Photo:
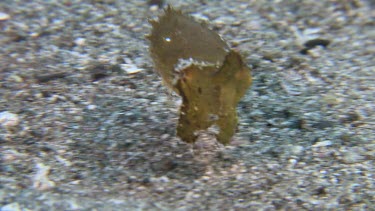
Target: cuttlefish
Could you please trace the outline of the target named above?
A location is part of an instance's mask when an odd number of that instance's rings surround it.
[[[159,18],[157,21],[151,19],[152,29],[152,33],[146,37],[150,42],[150,51],[156,70],[160,75],[165,85],[182,97],[182,104],[180,108],[179,120],[177,128],[177,135],[184,141],[190,143],[194,143],[197,139],[200,132],[212,128],[216,128],[215,136],[218,142],[225,144],[229,143],[236,130],[238,120],[236,107],[242,97],[244,96],[252,81],[249,68],[244,62],[240,54],[229,47],[227,43],[215,32],[211,30],[203,23],[198,23],[191,17],[169,6]]]

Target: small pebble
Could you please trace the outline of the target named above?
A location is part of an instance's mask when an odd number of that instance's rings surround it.
[[[153,11],[157,11],[159,8],[159,6],[157,5],[153,5],[151,6],[150,6],[149,10],[155,12]]]
[[[7,111],[5,111],[0,113],[0,125],[6,128],[9,127],[13,127],[18,125],[20,121],[18,115],[16,114],[11,113]]]
[[[320,147],[324,147],[331,146],[333,144],[332,141],[322,141],[318,142],[311,147],[317,148]]]
[[[90,104],[91,105],[87,105],[87,109],[90,110],[94,110],[98,107],[96,105]]]
[[[20,206],[17,202],[13,202],[15,203],[12,203],[5,205],[1,207],[0,206],[0,211],[20,211],[22,210]]]
[[[304,46],[310,49],[315,47],[318,46],[327,47],[329,45],[330,41],[326,39],[322,39],[318,38],[316,39],[308,40],[308,41],[304,43]]]
[[[205,22],[209,22],[209,18],[206,16],[199,13],[194,13],[192,14],[191,15],[191,16],[200,21]]]
[[[163,176],[159,178],[160,182],[167,183],[170,181],[168,177],[164,176]]]
[[[23,78],[18,75],[14,74],[10,76],[10,79],[18,83],[20,83],[24,81]]]
[[[142,71],[143,69],[137,67],[136,65],[132,64],[122,64],[120,65],[122,70],[123,70],[129,74],[134,74]]]
[[[344,100],[340,98],[340,97],[333,94],[325,94],[327,95],[323,96],[322,100],[321,98],[322,102],[323,102],[329,105],[337,105],[343,102]]]
[[[303,153],[304,149],[304,147],[302,146],[291,146],[290,151],[292,155],[301,155],[299,154]]]
[[[82,38],[78,38],[74,40],[74,43],[79,46],[81,46],[85,45],[86,39]]]
[[[162,140],[166,140],[171,137],[170,136],[169,134],[164,134],[159,138]]]
[[[343,154],[343,161],[348,164],[358,163],[359,162],[363,161],[364,157],[365,156],[360,155],[358,152],[352,151],[348,151]]]
[[[290,163],[292,167],[293,167],[299,162],[295,159],[289,159],[289,163]]]
[[[0,21],[8,20],[10,17],[11,16],[5,13],[1,12],[0,13]]]

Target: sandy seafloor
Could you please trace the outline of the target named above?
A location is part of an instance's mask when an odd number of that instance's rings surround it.
[[[175,134],[180,98],[165,88],[154,70],[148,51],[148,43],[144,37],[152,29],[146,19],[159,16],[163,11],[140,0],[0,0],[0,202],[1,211],[32,210],[375,210],[375,137],[374,133],[375,93],[375,51],[374,2],[349,0],[302,1],[230,0],[214,1],[172,0],[165,2],[205,22],[241,53],[252,70],[253,84],[238,106],[239,120],[238,131],[229,146],[217,146],[211,136],[203,137],[194,147],[181,141]],[[305,43],[316,38],[331,42],[326,47],[316,46],[301,54]]]

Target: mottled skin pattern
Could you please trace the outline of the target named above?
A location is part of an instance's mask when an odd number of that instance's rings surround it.
[[[157,70],[162,77],[165,84],[182,97],[183,101],[180,110],[180,117],[177,129],[177,134],[184,142],[193,143],[197,140],[197,132],[208,129],[212,126],[216,126],[219,130],[215,135],[218,141],[223,144],[228,144],[236,129],[237,123],[237,116],[236,107],[239,101],[251,84],[251,78],[250,71],[238,53],[229,49],[228,45],[217,34],[201,24],[194,22],[190,17],[182,15],[182,13],[169,7],[165,12],[164,16],[160,17],[158,22],[152,21],[153,29],[151,34],[148,38],[151,42],[150,51]],[[195,61],[182,69],[176,70],[176,65],[180,59],[191,59]],[[200,64],[204,61],[204,65]]]

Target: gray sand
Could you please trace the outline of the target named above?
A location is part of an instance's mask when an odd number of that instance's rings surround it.
[[[253,84],[237,108],[240,116],[238,132],[229,146],[218,146],[208,134],[193,146],[183,143],[175,134],[180,98],[164,87],[154,70],[144,35],[151,31],[147,18],[155,18],[162,13],[162,9],[148,5],[147,1],[125,0],[0,0],[0,156],[0,211],[33,210],[363,210],[375,210],[375,137],[374,133],[375,93],[375,52],[374,1],[313,1],[268,1],[264,0],[254,1],[227,0],[219,1],[184,1],[170,0],[166,2],[203,21],[208,21],[209,25],[242,54],[252,70]],[[306,42],[318,39],[330,42],[327,46],[318,45],[304,51]]]

